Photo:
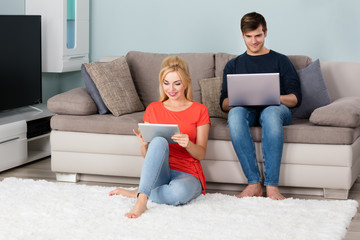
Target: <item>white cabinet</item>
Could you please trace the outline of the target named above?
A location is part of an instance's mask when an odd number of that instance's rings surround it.
[[[89,62],[89,0],[26,0],[25,11],[27,15],[42,15],[42,72],[63,72],[76,71],[81,69],[81,64]]]
[[[0,125],[0,171],[2,171],[27,162],[27,149],[26,126],[26,121],[22,120],[23,121],[19,121],[2,125]]]
[[[39,110],[35,110],[29,107],[25,107],[3,111],[0,111],[0,172],[26,163],[46,157],[51,155],[50,146],[50,118],[54,114],[48,111],[45,104],[40,104],[35,106],[37,106]]]
[[[27,138],[27,143],[28,149],[27,156],[28,162],[29,162],[40,159],[45,157],[50,156],[51,151],[50,146],[50,133],[49,133],[38,136],[28,139]]]

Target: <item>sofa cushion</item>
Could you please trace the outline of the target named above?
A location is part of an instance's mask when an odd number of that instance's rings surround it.
[[[326,86],[324,80],[321,70],[320,65],[320,61],[316,60],[308,66],[306,68],[298,70],[298,75],[300,79],[302,95],[302,102],[300,106],[292,109],[292,114],[294,118],[309,118],[311,114],[316,108],[324,106],[331,103],[329,94]]]
[[[233,58],[237,57],[239,55],[235,55],[226,53],[216,53],[215,56],[215,77],[223,77],[223,71],[225,66],[227,62]],[[296,70],[302,69],[308,66],[312,61],[310,57],[301,55],[288,55],[289,58]]]
[[[349,145],[355,142],[360,135],[360,127],[356,128],[331,127],[329,126],[318,126],[310,123],[308,119],[298,119],[293,121],[293,125],[284,126],[284,143],[322,144],[338,144]],[[218,118],[211,118],[211,126],[209,134],[209,139],[216,140],[221,140],[230,141],[230,135],[226,119]],[[262,136],[262,129],[259,125],[255,127],[251,127],[251,134],[255,142],[261,142]]]
[[[294,66],[296,70],[299,70],[305,68],[311,64],[312,63],[312,59],[310,57],[302,55],[288,55],[288,57]]]
[[[125,57],[121,57],[110,62],[95,62],[84,65],[87,71],[94,82],[100,94],[102,99],[107,107],[114,116],[119,116],[128,113],[145,110],[138,96],[133,82],[131,76]]]
[[[336,100],[327,106],[321,107],[317,109],[312,113],[310,117],[310,121],[315,124],[322,125],[334,126],[345,127],[350,127],[355,128],[360,126],[360,97],[345,97]]]
[[[223,112],[220,108],[219,102],[222,83],[222,77],[216,77],[214,78],[200,79],[199,82],[201,90],[202,102],[207,108],[209,113],[209,117],[214,117],[227,118],[227,113]]]
[[[228,61],[238,56],[239,55],[230,54],[226,53],[222,53],[220,52],[215,54],[215,77],[223,77],[223,71]]]
[[[161,68],[161,64],[164,58],[172,55],[176,55],[183,59],[188,65],[192,80],[193,96],[193,100],[197,102],[201,102],[200,87],[198,83],[199,79],[214,77],[214,54],[210,53],[190,53],[168,54],[149,53],[133,51],[129,51],[126,57],[134,83],[139,95],[140,99],[145,106],[146,107],[152,102],[159,100],[159,81],[158,79]]]
[[[69,131],[76,132],[97,133],[127,135],[134,135],[131,129],[138,129],[138,123],[142,122],[144,111],[142,111],[115,117],[114,115],[110,114],[101,115],[97,114],[85,116],[61,115],[56,115],[52,117],[50,123],[53,130]]]
[[[83,63],[81,66],[81,71],[83,80],[88,91],[90,95],[94,101],[97,107],[99,115],[100,114],[106,114],[110,112],[103,101],[99,92],[93,80],[92,80],[85,67]]]
[[[68,91],[64,93],[58,94],[50,98],[47,102],[47,108],[52,112],[58,114],[86,115],[97,114],[97,107],[95,103],[89,94],[86,88],[82,87],[80,88],[76,88]]]
[[[137,123],[142,122],[144,111],[123,115],[119,117],[115,117],[111,114],[101,115],[97,114],[86,116],[60,115],[56,115],[51,118],[51,129],[56,130],[78,132],[114,134],[133,135],[132,129],[137,129]],[[360,135],[360,127],[355,128],[351,128],[324,126],[318,126],[311,123],[306,119],[296,119],[292,125],[284,126],[284,143],[291,143],[316,144],[336,144],[351,145]],[[209,135],[209,140],[220,140],[231,141],[226,119],[220,118],[211,118],[211,125]],[[260,142],[262,137],[262,131],[261,127],[251,127],[251,133],[255,142]]]

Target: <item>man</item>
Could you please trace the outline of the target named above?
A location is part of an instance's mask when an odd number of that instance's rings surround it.
[[[256,158],[254,143],[250,131],[250,126],[262,125],[262,149],[265,167],[265,177],[264,184],[266,187],[266,196],[275,200],[286,199],[280,192],[278,187],[283,145],[283,126],[291,124],[292,120],[291,112],[289,108],[299,106],[301,102],[301,92],[299,79],[296,71],[290,60],[286,56],[266,48],[264,44],[267,33],[266,21],[262,15],[255,12],[245,14],[241,20],[241,29],[243,38],[247,48],[246,52],[239,56],[229,61],[224,68],[223,79],[220,101],[220,106],[223,111],[229,111],[228,118],[228,125],[233,146],[241,164],[243,170],[248,180],[248,186],[236,197],[243,198],[241,197],[263,196],[262,181]],[[229,106],[227,87],[227,74],[244,74],[247,73],[280,73],[280,106],[255,107]]]

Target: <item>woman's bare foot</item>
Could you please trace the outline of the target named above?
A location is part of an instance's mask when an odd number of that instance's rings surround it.
[[[256,196],[259,197],[263,196],[263,192],[262,188],[261,183],[253,183],[255,184],[250,184],[239,194],[235,196],[239,198],[248,197],[252,197]]]
[[[116,188],[118,189],[112,190],[109,194],[109,196],[118,195],[120,195],[131,198],[135,198],[137,197],[138,189],[132,190],[128,190],[120,188]]]
[[[125,214],[126,217],[131,218],[137,218],[143,214],[147,209],[147,204],[148,198],[145,193],[140,193],[138,197],[135,205],[133,209],[129,212]]]
[[[271,198],[269,199],[278,200],[282,200],[286,199],[280,192],[278,187],[274,186],[266,186],[266,193],[267,197]]]

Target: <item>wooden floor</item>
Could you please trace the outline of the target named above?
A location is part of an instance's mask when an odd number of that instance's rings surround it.
[[[55,174],[51,172],[51,158],[46,158],[41,160],[40,160],[15,168],[6,171],[0,172],[0,181],[8,177],[26,178],[35,179],[43,179],[49,181],[56,181]],[[358,211],[355,217],[353,218],[346,235],[345,240],[360,240],[360,208],[358,208]],[[360,203],[360,177],[359,177],[350,191],[349,195],[349,199],[354,199]],[[113,183],[89,182],[78,182],[81,184],[93,185],[108,186],[119,186],[119,184]],[[290,197],[294,197],[302,199],[319,199],[323,198],[318,196],[292,195],[284,195]],[[226,192],[222,192],[228,194],[235,194],[237,193]],[[124,187],[128,187],[130,185],[123,185]]]

